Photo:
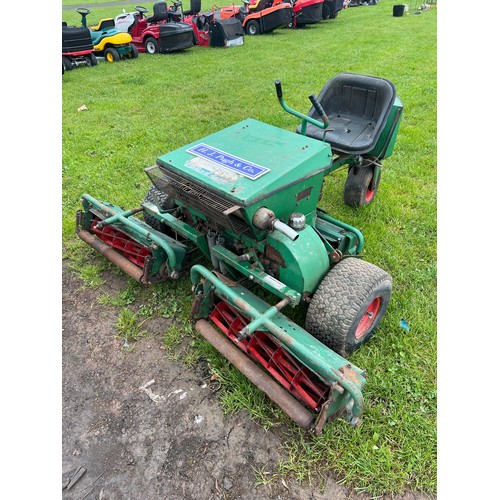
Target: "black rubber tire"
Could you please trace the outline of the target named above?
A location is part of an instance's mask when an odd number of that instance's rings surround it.
[[[159,52],[159,48],[157,40],[153,37],[149,37],[145,42],[145,48],[147,53],[150,54],[156,54]]]
[[[344,259],[332,268],[322,281],[314,294],[306,315],[306,330],[328,347],[344,357],[354,352],[363,344],[369,340],[378,326],[387,308],[392,290],[392,279],[387,273],[378,267],[360,259],[351,257]],[[375,316],[368,316],[373,304],[377,305]]]
[[[98,63],[97,57],[92,53],[89,54],[85,56],[86,60],[88,66],[96,66]]]
[[[344,201],[346,205],[353,207],[358,207],[368,205],[374,200],[380,183],[381,175],[381,170],[379,173],[377,181],[374,185],[373,181],[375,166],[369,166],[351,167],[348,174],[344,187]]]
[[[255,20],[251,20],[246,23],[245,29],[247,34],[247,35],[252,36],[259,35],[260,33],[260,28],[259,23]]]
[[[105,49],[104,54],[106,61],[111,62],[117,62],[121,60],[121,56],[117,50],[113,47],[109,47]]]
[[[71,61],[67,56],[62,56],[62,62],[64,69],[64,71],[68,71],[72,70],[72,66]]]
[[[132,44],[130,44],[131,46],[131,51],[129,54],[129,58],[134,59],[138,58],[139,56],[139,52],[136,46]]]
[[[159,190],[153,185],[149,189],[145,196],[144,201],[150,202],[155,205],[159,208],[163,210],[171,208],[175,205],[175,200],[174,200],[166,194]],[[167,231],[166,226],[155,218],[149,215],[144,210],[143,215],[144,222],[153,228],[161,232],[166,233]]]

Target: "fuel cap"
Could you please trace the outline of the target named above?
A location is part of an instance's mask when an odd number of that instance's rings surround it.
[[[301,213],[295,212],[290,215],[289,220],[289,226],[295,230],[298,231],[302,230],[305,228],[306,220],[305,215]]]

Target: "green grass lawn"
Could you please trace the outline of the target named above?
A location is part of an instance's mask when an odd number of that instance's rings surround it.
[[[327,180],[321,205],[335,217],[363,230],[366,259],[388,271],[393,277],[393,296],[386,315],[374,338],[350,358],[354,364],[367,370],[368,378],[364,392],[366,407],[361,428],[355,430],[342,420],[329,424],[321,437],[314,438],[299,430],[288,418],[191,331],[187,322],[191,298],[189,278],[144,289],[132,282],[116,297],[102,296],[102,301],[121,309],[121,328],[154,315],[176,316],[178,328],[165,332],[166,353],[192,363],[201,357],[208,359],[224,385],[222,403],[228,412],[245,409],[265,427],[286,423],[290,431],[284,445],[287,457],[278,470],[256,471],[256,481],[290,475],[300,480],[318,481],[329,471],[349,486],[375,495],[413,490],[436,492],[436,211],[437,184],[436,97],[436,33],[437,9],[396,19],[392,15],[393,2],[381,0],[377,6],[349,8],[334,19],[299,30],[283,30],[257,37],[246,37],[244,46],[226,49],[195,47],[181,53],[153,56],[142,54],[138,59],[81,68],[63,74],[62,126],[63,140],[62,165],[63,238],[65,257],[89,287],[101,283],[101,270],[111,267],[74,236],[74,217],[82,192],[130,208],[140,204],[150,183],[142,169],[153,164],[157,156],[249,117],[292,131],[298,122],[280,108],[274,92],[274,79],[281,79],[285,98],[290,107],[306,112],[309,108],[308,94],[317,93],[332,76],[343,71],[386,77],[394,83],[405,107],[394,155],[385,161],[380,189],[374,204],[357,210],[343,205],[342,192],[346,171],[334,174]],[[117,16],[123,7],[92,8],[88,24],[96,24],[100,18]],[[70,24],[79,24],[79,14],[63,10],[63,19]],[[409,333],[399,326],[402,317],[409,323]],[[183,335],[188,337],[187,347],[179,347]],[[137,321],[129,315],[128,309],[133,310]],[[153,2],[143,3],[150,11]],[[89,110],[77,112],[83,104]],[[128,12],[134,5],[124,5]]]

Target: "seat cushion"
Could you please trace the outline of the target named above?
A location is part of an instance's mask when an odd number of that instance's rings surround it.
[[[343,73],[331,79],[323,88],[319,95],[318,99],[329,119],[329,126],[326,131],[308,123],[306,130],[306,135],[329,143],[333,150],[350,154],[363,154],[369,152],[375,145],[384,127],[396,97],[395,86],[389,81],[381,78],[347,73]],[[319,120],[320,118],[313,106],[307,115]],[[300,134],[300,126],[296,130]]]

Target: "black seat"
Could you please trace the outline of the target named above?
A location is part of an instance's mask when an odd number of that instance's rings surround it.
[[[341,73],[328,81],[319,94],[318,99],[329,119],[329,127],[324,130],[307,123],[306,135],[329,143],[334,151],[351,154],[363,154],[369,152],[375,145],[384,127],[396,97],[396,91],[394,85],[388,80],[376,77],[347,73]],[[307,115],[319,120],[320,118],[313,106]],[[296,130],[300,134],[300,126]]]
[[[272,6],[272,0],[257,0],[257,4],[249,5],[248,7],[250,12],[252,13],[261,11]]]
[[[98,27],[100,31],[111,28],[113,28],[115,27],[115,23],[114,19],[104,19],[99,23]]]
[[[153,6],[153,16],[147,18],[147,23],[157,23],[162,21],[166,21],[168,17],[168,7],[167,2],[163,1],[157,1]]]
[[[190,3],[190,9],[186,11],[184,11],[184,15],[186,16],[190,16],[198,14],[201,10],[201,0],[191,0]]]

